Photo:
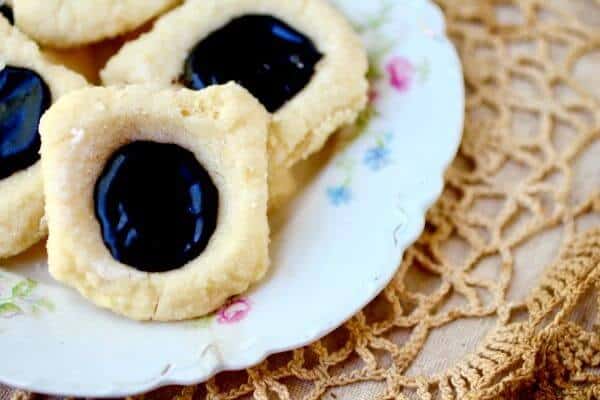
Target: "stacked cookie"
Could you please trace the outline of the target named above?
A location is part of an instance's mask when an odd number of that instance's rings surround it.
[[[366,53],[349,23],[324,0],[188,0],[181,4],[172,0],[104,0],[84,3],[78,0],[16,0],[0,9],[8,18],[0,18],[0,202],[0,256],[7,257],[22,252],[50,232],[47,246],[50,272],[58,280],[79,290],[90,301],[131,318],[143,320],[183,320],[208,314],[264,277],[269,265],[269,240],[268,209],[283,203],[295,189],[291,167],[319,150],[337,129],[354,121],[367,102]],[[82,45],[129,32],[170,8],[146,33],[124,45],[108,62],[100,74],[104,87],[91,87],[78,75],[48,62],[27,34],[41,44],[62,47]],[[13,15],[18,28],[10,26]]]

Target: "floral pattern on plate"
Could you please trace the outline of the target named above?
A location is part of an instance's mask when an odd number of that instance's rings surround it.
[[[347,154],[342,156],[342,160],[337,162],[336,166],[342,176],[339,183],[329,186],[326,190],[326,195],[333,206],[338,207],[348,204],[353,200],[354,196],[352,185],[358,158],[362,158],[362,164],[373,172],[377,172],[385,168],[393,162],[393,153],[390,144],[394,137],[393,129],[384,133],[375,133],[370,131],[370,126],[374,120],[380,120],[384,118],[378,108],[379,103],[382,99],[381,93],[387,87],[392,89],[394,94],[403,95],[415,89],[416,85],[426,83],[431,72],[429,60],[425,58],[417,63],[404,56],[391,53],[397,43],[396,39],[385,36],[382,32],[382,28],[390,22],[387,16],[397,6],[392,2],[382,2],[378,14],[368,18],[366,23],[355,24],[357,30],[365,36],[369,36],[376,45],[369,48],[369,70],[367,75],[370,83],[369,95],[369,102],[366,108],[359,117],[352,135],[353,139],[364,134],[374,135],[376,143],[365,150],[362,156],[351,155]]]
[[[54,311],[54,304],[47,298],[37,294],[36,290],[38,283],[31,279],[24,279],[20,278],[16,279],[11,276],[2,273],[0,276],[0,318],[6,319],[29,314],[38,314],[43,311]]]
[[[252,304],[250,300],[245,298],[236,298],[231,299],[215,313],[209,315],[195,320],[194,324],[202,328],[209,326],[215,322],[221,325],[232,325],[243,321],[249,314],[252,308]]]

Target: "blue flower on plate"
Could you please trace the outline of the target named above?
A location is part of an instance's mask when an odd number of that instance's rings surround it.
[[[364,158],[364,162],[368,167],[374,171],[379,171],[390,163],[390,150],[384,145],[378,145],[368,150]]]
[[[352,197],[350,189],[345,185],[340,185],[342,186],[330,187],[326,190],[330,201],[336,207],[349,203]]]

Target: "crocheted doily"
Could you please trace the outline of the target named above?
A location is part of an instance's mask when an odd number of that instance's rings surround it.
[[[447,173],[445,193],[429,213],[426,232],[407,252],[394,281],[376,301],[328,337],[308,347],[269,358],[265,363],[244,372],[224,373],[198,387],[169,387],[138,398],[152,399],[392,399],[571,399],[600,398],[600,88],[600,3],[596,0],[437,0],[447,18],[449,33],[459,50],[463,62],[468,96],[465,133],[460,154]],[[29,397],[26,393],[7,392],[6,396]]]

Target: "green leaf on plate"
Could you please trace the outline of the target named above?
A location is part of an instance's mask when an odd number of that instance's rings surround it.
[[[375,81],[383,77],[383,73],[379,65],[379,60],[375,60],[373,55],[370,61],[366,77],[370,81]]]
[[[37,283],[31,279],[27,279],[22,281],[12,288],[12,296],[18,298],[25,298],[29,296],[33,290],[37,285]]]
[[[0,304],[0,316],[4,316],[9,315],[22,313],[23,311],[20,307],[15,304],[11,302],[8,302]]]
[[[53,303],[49,300],[45,298],[43,298],[38,300],[37,300],[35,304],[37,307],[46,309],[48,311],[54,311],[55,307]]]
[[[208,328],[212,323],[215,317],[214,315],[207,315],[209,316],[202,317],[192,321],[193,325],[194,326],[198,328]]]

